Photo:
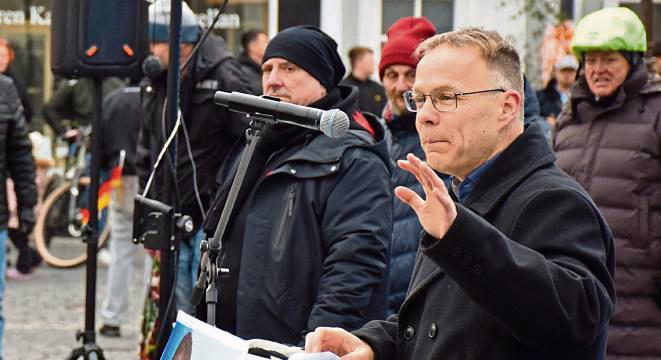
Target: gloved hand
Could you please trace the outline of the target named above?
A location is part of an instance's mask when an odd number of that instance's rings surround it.
[[[19,225],[18,232],[26,235],[26,236],[30,234],[34,228],[36,222],[34,212],[31,208],[29,209],[21,209],[19,216]]]

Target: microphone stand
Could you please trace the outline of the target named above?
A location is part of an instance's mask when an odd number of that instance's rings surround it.
[[[82,358],[86,360],[104,360],[103,351],[96,342],[95,325],[95,312],[97,265],[97,257],[99,230],[98,225],[98,195],[100,171],[101,141],[102,91],[102,79],[94,76],[93,80],[94,88],[93,99],[94,103],[92,122],[91,157],[91,177],[88,196],[89,222],[84,228],[87,245],[85,304],[85,319],[83,331],[77,330],[76,339],[82,342],[82,346],[73,350],[69,358],[71,360]]]
[[[216,307],[218,296],[216,284],[218,278],[230,276],[229,269],[221,268],[221,259],[220,254],[222,247],[222,240],[229,223],[229,219],[234,208],[237,197],[241,188],[256,147],[262,137],[262,132],[266,125],[275,123],[275,119],[269,115],[255,113],[247,116],[251,119],[250,125],[246,132],[246,146],[243,151],[236,174],[232,183],[227,200],[224,206],[216,229],[212,238],[201,242],[201,271],[194,288],[191,302],[195,305],[199,304],[206,283],[207,322],[210,325],[215,326],[216,320]]]

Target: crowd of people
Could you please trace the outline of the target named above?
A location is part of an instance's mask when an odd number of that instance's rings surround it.
[[[350,70],[345,68],[334,39],[314,26],[297,26],[282,30],[271,39],[261,30],[247,31],[241,38],[243,53],[234,58],[222,37],[212,34],[205,38],[192,10],[182,3],[181,62],[193,57],[180,76],[180,136],[176,137],[176,153],[156,170],[148,197],[176,206],[193,220],[194,228],[178,244],[174,302],[176,309],[206,320],[206,307],[190,303],[200,266],[200,243],[213,236],[246,146],[247,117],[213,104],[216,90],[276,97],[285,102],[324,110],[339,109],[349,116],[349,131],[341,138],[329,138],[314,130],[280,123],[268,125],[262,130],[223,239],[219,264],[231,274],[220,279],[216,326],[243,338],[260,338],[303,347],[309,352],[329,351],[350,360],[393,359],[661,359],[661,77],[648,69],[646,31],[638,16],[626,8],[606,8],[587,15],[577,23],[571,53],[557,59],[550,82],[535,92],[523,74],[521,60],[513,45],[497,32],[474,27],[438,34],[433,23],[423,17],[403,17],[388,28],[377,64],[374,50],[360,45],[349,50]],[[110,260],[100,335],[118,337],[127,309],[131,256],[140,249],[132,244],[133,198],[144,191],[169,132],[164,125],[167,83],[170,1],[158,0],[149,6],[150,47],[161,68],[141,79],[104,81],[102,165],[110,170],[124,150],[124,173],[111,203]],[[5,274],[7,238],[18,239],[20,253],[31,251],[26,240],[35,222],[33,209],[36,203],[35,166],[27,133],[32,111],[20,81],[8,71],[13,54],[6,40],[0,43],[0,133],[0,237],[0,274]],[[71,136],[75,129],[63,127],[62,117],[78,125],[91,123],[90,79],[63,80],[42,113],[57,136]],[[18,224],[8,230],[7,179],[13,180]],[[146,257],[145,276],[159,262],[157,254]],[[22,261],[26,274],[39,263],[33,258]],[[144,347],[141,357],[154,358],[154,347]],[[0,303],[4,293],[4,276],[0,276]]]

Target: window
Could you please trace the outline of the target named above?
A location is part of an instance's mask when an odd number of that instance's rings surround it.
[[[574,1],[572,0],[561,0],[560,9],[562,17],[566,19],[574,19]]]
[[[388,28],[395,22],[399,19],[408,16],[414,16],[414,0],[383,0],[383,10],[382,33],[385,34]]]
[[[268,33],[268,0],[233,0],[228,2],[224,14],[220,17],[218,22],[215,27],[215,33],[223,37],[227,43],[229,49],[233,54],[238,55],[241,51],[240,37],[244,31],[254,29],[262,30]],[[186,0],[205,27],[210,25],[217,12],[222,1],[198,0]]]
[[[428,18],[435,26],[437,30],[437,33],[441,33],[453,30],[453,24],[454,0],[423,0],[422,5],[422,15]]]
[[[438,33],[446,32],[453,30],[454,8],[455,0],[383,0],[383,11],[382,32],[385,34],[388,28],[396,21],[401,18],[408,16],[426,16],[435,26]]]

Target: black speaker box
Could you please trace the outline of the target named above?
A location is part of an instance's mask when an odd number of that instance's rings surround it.
[[[57,75],[68,77],[104,77],[108,76],[129,77],[141,77],[141,62],[149,54],[148,31],[148,2],[144,0],[53,0],[51,15],[51,70]]]

